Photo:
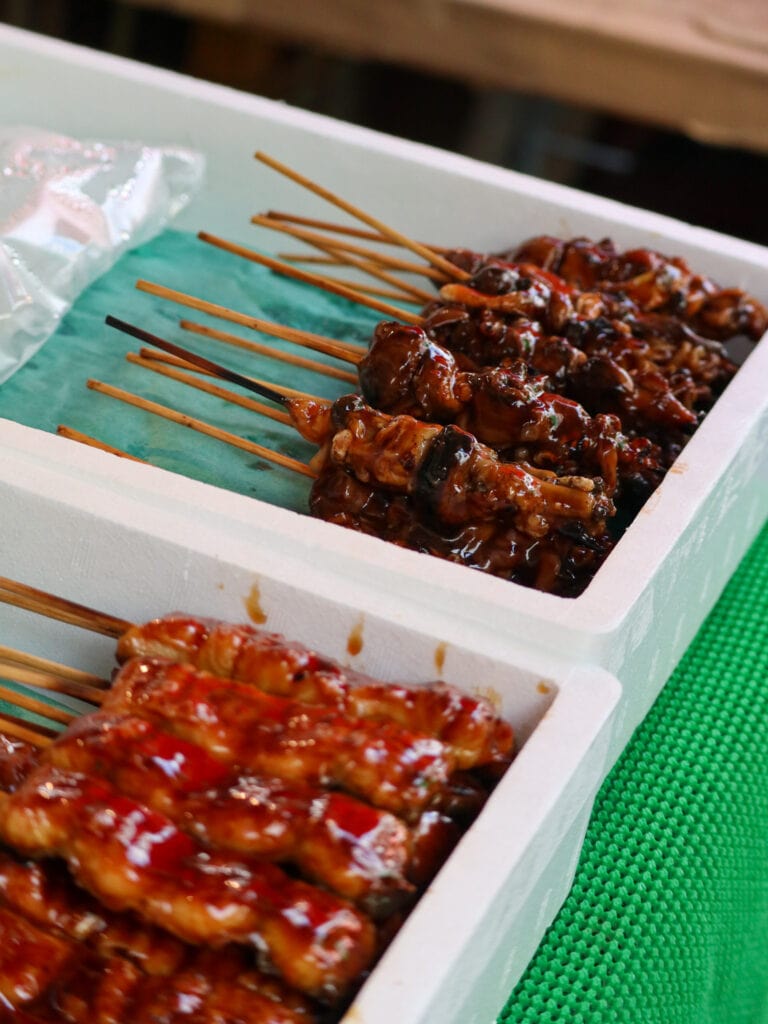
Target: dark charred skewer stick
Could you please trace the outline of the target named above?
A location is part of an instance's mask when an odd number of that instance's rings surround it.
[[[142,342],[155,346],[216,376],[255,392],[279,404],[284,404],[287,398],[283,393],[264,384],[256,384],[252,379],[163,339],[137,326],[109,315],[105,319],[106,324]]]
[[[146,369],[214,396],[228,402],[287,425],[291,425],[292,421],[286,414],[255,401],[201,379],[192,376],[180,370],[154,359],[132,353],[127,353],[126,358],[128,362],[141,368]]]
[[[215,373],[203,369],[186,360],[157,349],[142,347],[138,354],[128,352],[126,359],[137,364],[159,364],[206,377],[216,377]],[[303,391],[265,381],[258,378],[248,377],[253,385],[263,384],[266,388],[280,392],[287,402],[293,398],[321,403],[326,403],[328,399]],[[246,406],[241,397],[223,389],[219,396],[227,401],[231,400],[261,415],[266,415],[266,406],[256,408],[261,404],[254,402]],[[271,410],[271,418],[279,422],[288,422],[282,413]],[[174,379],[182,380],[182,376],[186,378],[186,372]],[[182,383],[192,383],[193,379],[184,379]],[[200,381],[195,378],[195,387]]]
[[[365,295],[353,289],[336,283],[333,279],[303,271],[291,265],[264,255],[246,247],[226,240],[201,230],[198,234],[199,239],[223,250],[264,266],[287,277],[309,284],[345,298],[354,303],[363,305],[396,319],[419,325],[423,323],[423,318],[419,315]]]
[[[405,235],[383,222],[278,161],[262,151],[256,151],[255,158],[305,188],[346,212],[356,219],[361,221],[381,234],[396,241],[405,248],[409,249],[443,272],[450,278],[461,281],[469,279],[470,275],[427,247]]]

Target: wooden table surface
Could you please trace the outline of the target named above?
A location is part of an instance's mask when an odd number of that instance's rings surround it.
[[[384,60],[454,77],[482,87],[518,90],[682,131],[698,139],[768,151],[768,0],[635,0],[608,4],[603,0],[385,0],[376,4],[365,0],[261,0],[128,0],[132,5],[165,9],[181,14],[269,32],[286,40],[307,43],[359,59]]]

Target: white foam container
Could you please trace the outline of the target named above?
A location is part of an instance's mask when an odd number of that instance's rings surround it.
[[[444,656],[443,676],[468,688],[496,694],[525,742],[522,751],[481,816],[411,917],[345,1017],[346,1024],[467,1024],[492,1020],[568,891],[595,793],[759,528],[768,511],[768,342],[764,338],[582,597],[569,600],[542,594],[146,466],[130,463],[0,419],[1,573],[135,621],[174,608],[242,620],[245,601],[255,584],[270,626],[346,661],[349,634],[362,628],[363,648],[354,664],[387,678],[430,679]],[[82,137],[127,138],[192,145],[207,153],[208,187],[183,216],[182,226],[253,242],[247,216],[268,205],[327,217],[328,207],[251,160],[256,147],[265,150],[417,237],[493,250],[538,233],[609,235],[621,246],[645,244],[688,258],[696,268],[768,301],[768,252],[762,248],[601,199],[185,78],[0,27],[0,107],[4,120],[34,124]],[[0,634],[7,643],[102,671],[111,659],[109,643],[61,625],[40,629],[36,618],[0,605]]]

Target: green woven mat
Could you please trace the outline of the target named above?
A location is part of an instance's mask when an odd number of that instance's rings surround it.
[[[598,795],[572,892],[499,1018],[505,1024],[764,1024],[768,1021],[768,527],[758,539]]]

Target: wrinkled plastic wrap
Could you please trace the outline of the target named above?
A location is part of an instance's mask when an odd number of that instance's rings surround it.
[[[80,141],[40,129],[0,127],[0,383],[6,380],[35,353],[56,328],[62,316],[85,287],[112,266],[121,254],[155,236],[187,203],[202,182],[205,162],[201,154],[180,147],[153,147],[134,142]]]

